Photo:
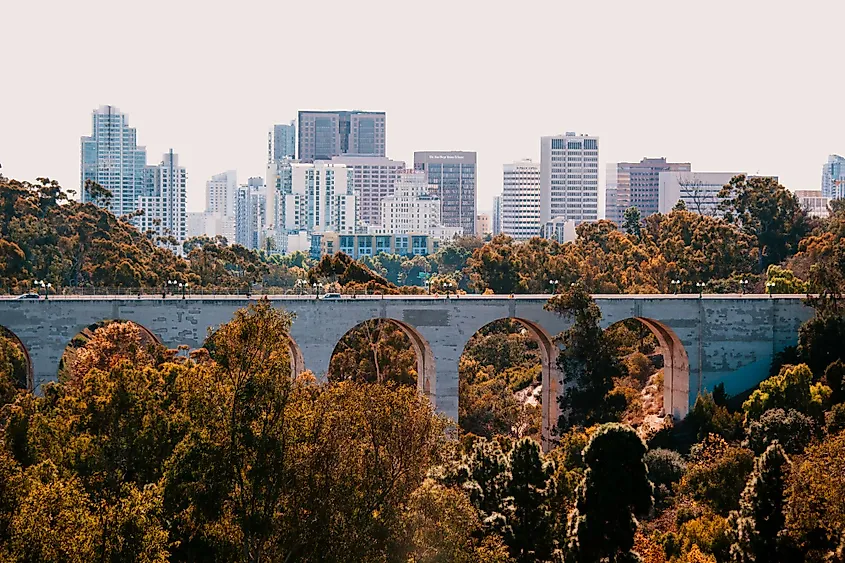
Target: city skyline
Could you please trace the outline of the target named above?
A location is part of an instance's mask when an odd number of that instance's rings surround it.
[[[653,2],[608,7],[547,5],[544,18],[515,31],[505,10],[476,11],[472,6],[436,2],[416,16],[420,29],[445,27],[442,41],[411,41],[402,26],[380,26],[380,33],[364,38],[359,50],[380,53],[378,82],[365,75],[361,62],[334,65],[333,84],[344,84],[344,89],[297,81],[295,67],[258,88],[244,87],[272,63],[272,30],[256,34],[250,23],[304,18],[314,10],[305,6],[247,6],[231,13],[210,9],[198,17],[190,7],[168,5],[168,21],[157,18],[163,3],[152,2],[125,24],[124,33],[142,35],[153,24],[177,40],[168,44],[144,43],[138,50],[104,50],[99,54],[103,67],[126,65],[141,67],[165,57],[187,61],[159,69],[161,84],[179,80],[176,90],[138,81],[133,73],[108,72],[93,80],[79,80],[84,45],[77,37],[79,25],[107,26],[111,16],[94,1],[71,5],[47,1],[52,18],[43,18],[44,5],[13,4],[5,14],[7,40],[30,47],[3,63],[4,82],[17,86],[6,90],[0,113],[0,161],[4,175],[29,180],[48,175],[70,190],[79,187],[78,138],[89,130],[91,108],[110,103],[126,112],[149,154],[160,155],[174,146],[188,172],[188,209],[203,209],[205,180],[222,170],[235,169],[241,177],[261,174],[266,165],[267,135],[274,125],[294,121],[299,110],[347,108],[387,112],[388,158],[410,162],[414,152],[431,148],[478,152],[478,211],[489,211],[502,185],[502,164],[524,158],[539,160],[539,138],[574,130],[602,138],[599,187],[603,195],[606,163],[637,161],[645,157],[663,157],[672,162],[691,162],[695,171],[741,170],[778,177],[791,190],[818,189],[820,167],[830,154],[845,154],[842,128],[835,125],[838,91],[818,82],[837,47],[834,35],[816,32],[819,10],[720,3],[692,7]],[[502,68],[518,64],[525,76],[538,76],[553,59],[557,21],[579,21],[567,31],[573,41],[608,44],[583,53],[577,74],[579,89],[562,88],[567,78],[558,73],[538,88],[525,88],[525,81],[502,81]],[[321,8],[337,15],[325,24],[326,43],[318,52],[346,53],[348,32],[389,6],[382,2],[365,2],[354,7],[330,2]],[[656,83],[618,93],[610,67],[658,60],[670,72],[658,73]],[[415,70],[412,63],[425,60],[438,68],[437,84],[459,83],[461,88],[431,87],[410,95],[411,78],[429,78],[424,67]],[[193,47],[208,29],[224,24],[233,30],[227,40],[198,50]],[[216,72],[237,64],[238,73],[229,81],[207,88]],[[455,55],[476,67],[468,82],[462,64],[441,65]],[[845,5],[826,5],[825,17],[835,20],[845,16]],[[32,46],[25,34],[37,21],[40,31],[38,46]],[[293,44],[307,37],[307,30],[295,27],[289,31]],[[661,17],[648,34],[639,33],[640,24]],[[788,29],[801,40],[782,42],[777,35]],[[32,87],[44,80],[73,88]],[[384,71],[396,67],[399,80],[387,80]],[[733,29],[744,30],[730,41],[719,39]],[[784,135],[803,139],[799,144],[781,142]],[[438,17],[444,10],[451,16],[445,25]]]

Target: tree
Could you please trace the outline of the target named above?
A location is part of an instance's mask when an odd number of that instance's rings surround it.
[[[505,539],[512,555],[517,562],[526,563],[538,561],[549,561],[552,557],[555,545],[553,534],[554,528],[554,516],[550,508],[550,500],[556,495],[556,485],[554,480],[555,464],[544,460],[537,442],[528,438],[523,438],[515,443],[509,454],[510,478],[506,486],[506,493],[510,500],[510,510],[506,512],[507,525]]]
[[[644,458],[648,471],[649,478],[653,485],[654,490],[655,502],[658,506],[663,506],[673,496],[673,488],[682,478],[686,469],[686,463],[680,454],[672,450],[658,448],[649,450]]]
[[[411,496],[403,518],[408,536],[408,563],[459,563],[506,562],[511,561],[506,547],[499,536],[492,535],[485,537],[476,511],[465,494],[457,489],[445,486],[429,479],[424,482]]]
[[[638,207],[630,207],[624,211],[624,219],[622,227],[625,232],[639,239],[641,235],[641,216]]]
[[[496,235],[491,242],[475,250],[466,263],[470,269],[471,286],[477,291],[482,292],[487,289],[491,289],[496,294],[520,293],[520,281],[519,272],[521,268],[517,256],[517,251],[512,239],[504,235]]]
[[[719,193],[719,208],[722,212],[726,221],[736,224],[746,233],[756,238],[758,262],[760,271],[769,264],[778,264],[798,251],[798,243],[808,230],[807,215],[796,196],[771,177],[748,177],[738,174]]]
[[[795,552],[784,540],[782,532],[785,522],[785,491],[786,481],[791,465],[789,458],[777,442],[769,446],[755,462],[754,470],[742,495],[739,511],[733,515],[735,540],[731,548],[733,560],[739,562],[790,561],[801,554]]]
[[[845,351],[841,345],[845,338],[845,317],[835,314],[818,314],[817,308],[817,314],[803,323],[799,329],[799,337],[798,354],[817,377],[821,377],[829,366],[838,360],[845,360]]]
[[[759,455],[763,454],[771,444],[777,441],[786,454],[791,455],[801,454],[813,439],[817,432],[817,425],[813,419],[806,415],[793,409],[785,410],[779,408],[767,410],[758,420],[752,420],[747,429],[747,438],[743,444]]]
[[[750,450],[729,444],[720,437],[711,434],[702,442],[693,446],[686,472],[679,484],[678,489],[680,494],[693,500],[707,505],[717,514],[724,516],[728,515],[730,511],[738,508],[739,499],[747,478],[753,467],[754,455]]]
[[[584,452],[587,469],[579,489],[576,507],[569,517],[566,552],[568,561],[579,563],[593,563],[597,561],[638,561],[638,556],[632,549],[638,524],[636,516],[646,514],[652,507],[652,486],[648,479],[648,471],[643,459],[647,448],[632,428],[617,424],[606,424],[594,433]],[[617,476],[622,473],[626,476],[623,480]]]
[[[812,373],[806,364],[800,364],[796,366],[784,366],[778,375],[765,379],[743,404],[747,421],[758,419],[768,410],[777,408],[788,409],[794,409],[810,416],[817,420],[821,418],[824,406],[830,397],[831,389],[821,383],[812,383]]]
[[[789,536],[805,554],[806,561],[821,561],[828,551],[835,550],[840,541],[840,535],[845,526],[845,433],[838,433],[808,448],[804,455],[796,460],[788,477],[786,516],[786,528]]]
[[[551,298],[544,308],[575,320],[573,326],[556,337],[563,347],[558,357],[558,364],[563,373],[567,391],[560,400],[561,412],[558,427],[560,432],[573,425],[588,426],[597,423],[618,420],[627,406],[624,401],[611,394],[614,386],[614,380],[625,376],[625,368],[613,343],[600,327],[601,312],[591,296],[581,287],[576,285],[566,291]]]
[[[767,284],[766,289],[769,294],[788,294],[805,293],[808,289],[806,283],[796,277],[794,273],[790,269],[781,267],[776,264],[771,264],[767,269]]]
[[[0,406],[12,402],[19,392],[25,390],[29,387],[28,376],[28,365],[26,356],[19,345],[0,327]]]
[[[714,396],[710,392],[705,391],[698,396],[691,412],[686,422],[695,433],[697,440],[702,440],[712,433],[729,441],[739,437],[741,432],[742,416],[738,413],[732,413],[724,406],[716,403]]]

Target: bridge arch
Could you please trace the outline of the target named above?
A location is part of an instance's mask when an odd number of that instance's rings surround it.
[[[504,321],[514,321],[524,328],[531,340],[536,343],[541,367],[540,381],[541,385],[540,398],[542,417],[540,428],[540,437],[545,449],[550,449],[560,413],[558,398],[563,391],[563,375],[557,364],[557,360],[560,349],[553,335],[536,321],[520,316],[511,316],[496,319],[485,324],[471,335],[470,339],[490,325]],[[469,339],[464,346],[465,351],[469,343]]]
[[[675,332],[665,324],[655,319],[646,317],[630,317],[616,322],[609,326],[606,331],[627,322],[632,322],[643,328],[656,339],[657,345],[653,355],[662,355],[663,385],[660,391],[662,400],[662,409],[661,415],[671,415],[676,421],[685,418],[689,411],[690,364],[687,352],[682,342]]]
[[[20,338],[12,331],[4,326],[0,325],[0,336],[7,338],[10,341],[22,352],[25,362],[24,371],[25,369],[25,381],[17,382],[24,384],[27,391],[33,392],[34,388],[34,377],[33,364],[28,350]]]
[[[291,379],[295,378],[306,370],[303,353],[300,347],[291,334],[287,333],[282,335],[288,350],[291,372]],[[211,337],[219,328],[218,326],[208,328],[208,336],[202,342],[202,348],[208,348],[208,343]]]
[[[329,362],[329,372],[327,376],[330,380],[336,378],[342,379],[343,375],[333,374],[332,370],[338,367],[335,363],[335,356],[339,351],[345,339],[357,331],[375,327],[379,327],[379,331],[385,325],[393,326],[401,332],[413,352],[415,357],[416,385],[418,391],[429,399],[434,407],[436,406],[437,386],[434,354],[429,343],[415,327],[403,321],[394,318],[382,317],[367,320],[359,323],[347,331],[334,346]]]

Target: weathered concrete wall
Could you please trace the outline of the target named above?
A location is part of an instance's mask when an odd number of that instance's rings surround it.
[[[662,331],[662,344],[675,347],[678,370],[688,368],[688,376],[667,394],[666,404],[676,416],[684,416],[700,391],[724,382],[728,394],[746,390],[766,377],[773,354],[796,342],[798,326],[813,314],[798,296],[645,296],[596,296],[606,326],[628,318],[640,318],[654,330]],[[486,324],[507,317],[523,319],[549,352],[547,362],[554,363],[551,338],[569,326],[568,321],[542,309],[548,296],[474,296],[449,299],[421,296],[332,300],[297,298],[275,298],[271,302],[296,314],[291,335],[301,351],[305,367],[319,376],[326,372],[335,346],[346,332],[362,322],[376,318],[395,319],[413,338],[414,342],[430,351],[427,370],[431,380],[426,391],[440,411],[456,419],[458,411],[458,360],[471,336]],[[231,319],[235,310],[247,305],[249,300],[225,298],[152,299],[114,298],[65,298],[36,301],[0,300],[0,324],[15,333],[27,349],[33,365],[35,387],[55,379],[60,358],[68,342],[84,328],[104,319],[130,320],[144,326],[170,348],[184,343],[192,348],[200,347],[210,330]],[[560,377],[553,370],[543,377]],[[548,386],[562,390],[562,384]],[[545,413],[553,421],[553,413]]]

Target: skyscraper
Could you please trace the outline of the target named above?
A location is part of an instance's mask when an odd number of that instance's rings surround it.
[[[370,225],[376,225],[381,224],[381,211],[380,202],[386,197],[393,195],[398,176],[405,170],[405,161],[395,161],[385,157],[375,157],[351,155],[342,155],[331,158],[331,163],[345,164],[351,172],[353,192],[356,196],[356,219]]]
[[[828,161],[824,164],[822,174],[822,195],[827,198],[836,199],[845,197],[845,157],[834,154],[829,156]]]
[[[517,240],[526,240],[540,235],[540,164],[529,160],[522,160],[503,165],[503,190],[501,198],[501,232]]]
[[[642,219],[659,211],[659,173],[664,172],[691,172],[691,163],[668,163],[665,158],[660,158],[644,158],[638,163],[623,162],[608,164],[606,179],[606,218],[614,221],[617,225],[621,225],[625,210],[631,207],[637,207]]]
[[[369,112],[357,111],[300,111],[298,115],[299,159],[303,162],[312,162],[316,160],[328,160],[337,155],[352,154],[374,156],[385,156],[386,137],[384,112]]]
[[[273,130],[272,160],[280,160],[284,158],[294,158],[295,154],[296,126],[293,120],[288,124],[275,124]]]
[[[455,151],[423,151],[414,153],[414,169],[425,171],[427,183],[433,186],[432,193],[441,200],[441,220],[444,226],[463,228],[464,235],[473,235],[475,231],[476,209],[476,177],[477,160],[475,152]]]
[[[569,219],[578,223],[598,220],[598,137],[588,136],[568,132],[564,135],[541,137],[540,219],[542,224],[554,219]]]
[[[290,163],[290,192],[282,195],[279,229],[287,233],[302,231],[321,232],[333,231],[341,233],[353,233],[356,224],[355,209],[355,196],[352,190],[350,172],[345,165],[322,161],[313,163]]]
[[[129,127],[127,117],[116,106],[101,106],[92,112],[92,135],[81,137],[81,202],[92,202],[96,200],[85,188],[86,181],[91,180],[111,192],[112,196],[107,205],[108,210],[120,217],[138,209],[138,197],[145,192],[145,180],[146,152],[144,147],[137,146],[136,130]]]
[[[138,196],[135,208],[144,212],[132,220],[141,232],[152,232],[159,239],[159,243],[177,253],[182,253],[182,245],[187,237],[186,186],[187,175],[184,167],[179,166],[178,157],[172,149],[164,155],[160,164],[145,167],[145,194]]]
[[[492,233],[494,236],[499,234],[503,231],[501,226],[502,222],[502,196],[495,196],[493,201],[492,224]]]

